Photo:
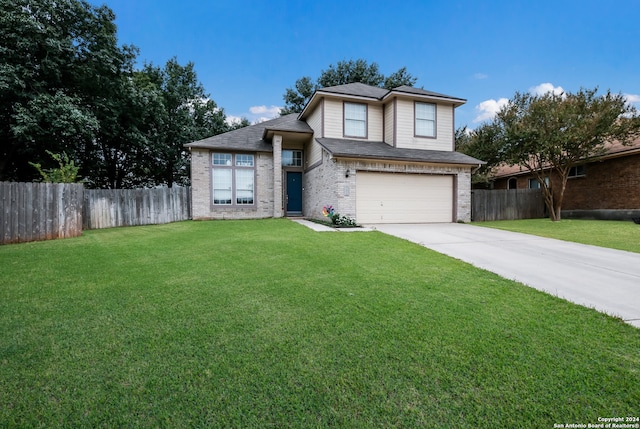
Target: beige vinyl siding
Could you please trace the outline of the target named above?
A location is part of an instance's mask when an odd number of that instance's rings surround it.
[[[437,132],[438,140],[443,140],[444,150],[448,150],[453,151],[455,146],[454,141],[454,105],[449,105],[439,104],[437,107]]]
[[[323,105],[322,101],[318,103],[314,111],[310,114],[306,120],[307,124],[313,129],[315,138],[323,137],[322,132],[322,113]]]
[[[396,146],[400,148],[420,149],[453,151],[453,105],[436,104],[436,138],[416,137],[415,134],[414,100],[408,99],[397,99],[397,139]]]
[[[325,134],[324,137],[331,138],[343,138],[343,104],[341,100],[325,98],[324,105],[324,130]]]
[[[435,175],[369,172],[358,171],[356,175],[356,220],[360,223],[410,223],[453,222],[453,175]]]
[[[309,143],[304,146],[304,165],[306,169],[318,163],[322,160],[322,148],[314,139],[324,137],[323,132],[323,111],[325,108],[325,100],[323,99],[317,104],[315,108],[307,118],[306,121],[311,128],[313,129],[314,133],[313,137]]]
[[[385,105],[384,112],[384,141],[391,146],[395,145],[393,140],[394,136],[394,100]]]
[[[304,156],[305,162],[305,167],[308,168],[318,163],[322,160],[322,148],[319,143],[316,142],[313,138],[310,143],[304,147],[305,152]]]
[[[381,105],[368,105],[368,140],[375,141],[383,141],[383,110]]]
[[[349,138],[344,136],[344,108],[343,106],[344,100],[338,99],[333,99],[325,98],[324,103],[325,114],[324,121],[324,137],[331,138]],[[373,105],[365,103],[359,100],[348,100],[348,102],[367,104],[367,140],[378,141],[383,141],[383,110],[381,105]]]

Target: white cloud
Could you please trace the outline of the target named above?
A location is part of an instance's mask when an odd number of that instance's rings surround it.
[[[252,114],[257,115],[262,115],[271,119],[277,117],[280,111],[280,107],[273,105],[268,108],[265,104],[260,106],[253,106],[249,109]]]
[[[280,107],[273,105],[269,106],[263,105],[257,106],[251,106],[249,109],[250,114],[246,116],[252,124],[260,123],[266,121],[279,117],[280,111]]]
[[[500,109],[507,104],[509,100],[506,98],[501,98],[497,100],[492,99],[486,100],[482,102],[478,105],[475,108],[479,115],[472,121],[475,123],[493,119]]]
[[[238,116],[228,115],[227,117],[226,115],[225,121],[228,125],[232,126],[232,125],[240,123],[242,120],[242,118]]]
[[[529,92],[533,95],[543,95],[549,92],[558,95],[564,92],[564,90],[561,86],[555,87],[550,83],[542,83],[534,87],[529,88]]]
[[[483,73],[476,73],[472,76],[476,79],[479,80],[487,79],[488,77],[488,75]]]
[[[640,103],[640,95],[630,94],[625,94],[627,93],[623,94],[624,97],[629,104]]]

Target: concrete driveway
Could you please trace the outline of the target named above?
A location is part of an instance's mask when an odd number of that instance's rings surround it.
[[[603,248],[464,224],[375,224],[367,227],[408,240],[500,275],[573,302],[623,319],[628,323],[640,328],[640,254]]]

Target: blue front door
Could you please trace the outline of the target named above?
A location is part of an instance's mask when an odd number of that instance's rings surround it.
[[[286,172],[286,213],[302,213],[302,172]]]

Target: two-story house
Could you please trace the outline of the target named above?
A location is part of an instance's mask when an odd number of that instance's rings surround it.
[[[191,151],[192,199],[193,219],[231,219],[300,216],[322,218],[323,207],[332,205],[337,213],[355,218],[358,223],[408,223],[470,221],[471,172],[483,162],[454,151],[454,110],[466,100],[411,87],[403,86],[389,90],[357,83],[317,89],[300,114],[293,114],[187,144]]]

